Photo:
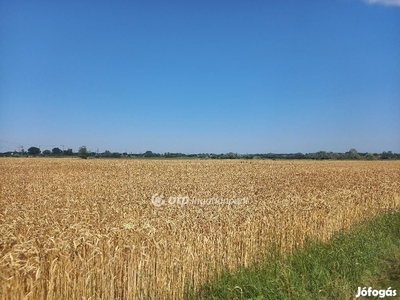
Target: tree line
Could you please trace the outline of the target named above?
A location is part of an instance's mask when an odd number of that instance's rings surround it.
[[[379,153],[359,152],[354,148],[344,153],[334,152],[320,151],[313,153],[268,153],[264,154],[260,153],[252,154],[240,154],[232,152],[216,154],[218,153],[200,153],[196,154],[174,153],[169,152],[161,153],[155,153],[149,150],[144,153],[111,152],[107,150],[102,153],[90,151],[84,146],[80,147],[78,151],[74,153],[73,149],[61,150],[60,148],[56,147],[51,150],[47,149],[43,151],[38,147],[31,146],[26,152],[23,148],[19,151],[12,151],[1,153],[1,156],[11,156],[15,157],[28,156],[36,156],[71,157],[76,156],[84,159],[89,158],[188,158],[211,159],[296,159],[332,160],[375,160],[379,159],[383,160],[390,159],[400,159],[400,153],[394,153],[391,151],[386,151]]]

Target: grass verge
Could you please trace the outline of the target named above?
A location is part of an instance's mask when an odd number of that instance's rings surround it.
[[[264,262],[232,272],[222,272],[208,284],[201,287],[198,293],[188,292],[185,299],[255,299],[259,300],[272,299],[355,299],[358,287],[370,287],[377,290],[391,288],[398,291],[396,296],[400,296],[400,210],[389,212],[375,218],[353,226],[351,230],[337,233],[327,242],[310,241],[300,250],[289,256],[273,255]],[[386,297],[390,299],[399,299],[399,297]]]

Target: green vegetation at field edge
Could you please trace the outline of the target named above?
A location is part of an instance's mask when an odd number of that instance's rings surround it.
[[[389,212],[373,219],[356,225],[348,232],[340,232],[336,234],[327,242],[310,241],[300,250],[289,256],[272,255],[263,263],[259,263],[247,268],[242,268],[234,272],[223,272],[208,284],[204,286],[195,294],[189,289],[185,299],[250,299],[254,300],[279,299],[346,299],[355,298],[358,288],[369,287],[378,290],[390,288],[397,291],[398,297],[400,293],[400,210],[395,212]],[[397,297],[387,297],[389,299],[397,299]]]

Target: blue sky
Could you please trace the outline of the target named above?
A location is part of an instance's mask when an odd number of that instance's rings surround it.
[[[288,1],[209,1],[0,1],[0,152],[36,145],[43,150],[62,145],[75,150],[85,144],[90,150],[140,152],[144,151],[198,153],[205,152],[276,153],[330,151],[344,152],[354,147],[361,152],[400,151],[400,1],[324,0]]]

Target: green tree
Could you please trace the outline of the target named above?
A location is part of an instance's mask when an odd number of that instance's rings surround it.
[[[118,152],[113,152],[111,155],[111,157],[116,158],[120,158],[121,156],[122,155]]]
[[[148,150],[148,151],[145,152],[143,156],[146,157],[153,157],[154,156],[153,152]]]
[[[374,160],[375,158],[373,154],[372,153],[368,153],[365,155],[365,159],[368,160]]]
[[[52,154],[55,155],[61,155],[63,153],[62,150],[57,147],[52,149]]]
[[[347,157],[347,158],[352,159],[360,159],[360,157],[356,149],[353,148],[349,150],[350,151],[346,153]]]
[[[41,153],[46,156],[51,155],[51,151],[49,150],[45,150]]]
[[[392,151],[385,152],[385,151],[380,155],[380,159],[390,159],[394,158],[394,156],[392,152]]]
[[[31,155],[37,155],[41,153],[41,150],[37,147],[30,147],[28,150],[28,154]]]
[[[331,159],[331,153],[325,152],[327,151],[319,151],[317,152],[316,152],[314,157],[318,160],[322,160]]]
[[[83,159],[86,159],[89,155],[89,153],[86,147],[87,146],[81,146],[78,151],[78,156]]]
[[[64,155],[71,156],[74,154],[72,149],[68,148],[70,149],[68,149],[64,151],[63,152]]]

